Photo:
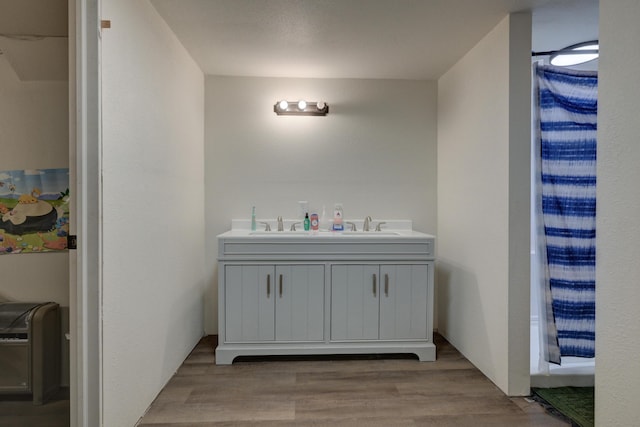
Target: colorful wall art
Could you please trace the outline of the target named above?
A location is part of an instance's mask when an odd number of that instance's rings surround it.
[[[69,230],[69,169],[41,169],[0,171],[0,255],[60,251],[67,250],[67,238]]]

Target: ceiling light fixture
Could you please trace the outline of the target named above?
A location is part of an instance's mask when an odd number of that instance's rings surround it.
[[[278,115],[300,115],[323,116],[327,115],[329,111],[329,107],[324,101],[312,102],[306,102],[305,100],[301,100],[294,102],[282,100],[274,105],[274,112]]]
[[[558,66],[569,66],[576,65],[588,62],[598,58],[599,56],[599,45],[598,41],[590,41],[569,46],[551,55],[550,60],[550,64]]]

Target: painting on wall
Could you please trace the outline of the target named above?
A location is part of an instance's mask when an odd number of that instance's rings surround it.
[[[0,171],[0,255],[27,253],[36,253],[67,250],[67,238],[69,230],[69,168],[60,169],[39,169]]]

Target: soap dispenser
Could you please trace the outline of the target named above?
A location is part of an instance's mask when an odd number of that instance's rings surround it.
[[[310,230],[310,221],[309,214],[307,213],[305,213],[304,221],[303,223],[305,232]]]

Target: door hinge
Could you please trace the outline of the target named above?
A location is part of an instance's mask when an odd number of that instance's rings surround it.
[[[77,235],[68,235],[67,238],[67,249],[77,249]]]

